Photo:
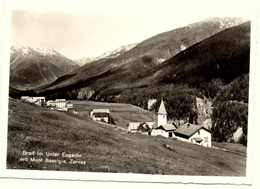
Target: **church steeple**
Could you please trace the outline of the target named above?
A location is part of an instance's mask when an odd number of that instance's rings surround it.
[[[156,126],[166,125],[167,123],[167,113],[165,108],[164,101],[162,100],[159,108],[157,116],[158,116],[158,125]]]
[[[167,113],[165,107],[164,102],[162,99],[161,102],[158,112],[158,114],[167,115]]]

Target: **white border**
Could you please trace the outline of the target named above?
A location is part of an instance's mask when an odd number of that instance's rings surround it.
[[[42,179],[46,181],[56,180],[71,181],[82,181],[95,182],[108,183],[114,182],[133,183],[152,183],[156,185],[164,183],[173,184],[179,184],[184,183],[193,186],[192,184],[195,183],[204,185],[225,184],[233,186],[239,185],[246,186],[251,186],[256,180],[256,163],[260,160],[255,158],[257,145],[256,141],[258,132],[256,114],[259,101],[257,98],[258,91],[257,90],[257,73],[259,70],[259,65],[256,64],[259,60],[259,45],[257,41],[259,38],[259,19],[257,11],[249,11],[252,16],[251,29],[251,43],[250,78],[249,107],[249,117],[248,142],[247,165],[247,177],[226,177],[204,176],[182,176],[160,175],[128,174],[110,173],[69,172],[55,171],[40,171],[18,170],[6,170],[7,132],[7,127],[8,122],[7,117],[1,115],[7,115],[8,107],[8,100],[9,78],[9,65],[3,64],[9,61],[9,53],[11,37],[11,12],[14,7],[20,6],[21,9],[40,10],[58,10],[61,8],[66,11],[75,11],[75,6],[70,6],[72,2],[77,3],[77,1],[70,1],[66,7],[62,7],[63,1],[54,1],[56,2],[55,6],[49,6],[50,4],[44,5],[31,2],[33,1],[25,0],[19,5],[13,5],[14,1],[4,1],[2,5],[3,5],[4,14],[0,13],[3,18],[1,33],[1,68],[1,84],[0,98],[1,105],[0,109],[1,113],[0,142],[0,148],[6,153],[0,153],[0,177],[6,178],[8,180],[15,178],[20,178],[34,180]],[[101,7],[101,9],[88,9],[86,6],[86,11],[101,12],[110,10],[105,7]],[[222,7],[221,1],[219,1]]]

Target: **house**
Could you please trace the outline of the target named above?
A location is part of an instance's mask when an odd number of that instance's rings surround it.
[[[97,113],[101,112],[110,114],[110,110],[108,109],[92,109],[90,112],[90,116],[92,117],[94,113]]]
[[[139,127],[141,123],[139,122],[131,122],[127,124],[128,131],[131,132],[137,132],[138,131],[138,127]]]
[[[128,130],[130,132],[139,132],[137,131],[144,133],[145,135],[145,133],[149,134],[152,129],[154,128],[155,122],[132,122],[131,124],[131,122],[127,124]]]
[[[65,108],[67,103],[66,100],[67,99],[57,99],[54,101],[56,109],[61,109]]]
[[[31,97],[27,96],[22,96],[21,99],[22,101],[26,101]]]
[[[22,96],[21,99],[23,101],[31,103],[36,105],[41,106],[45,103],[45,97],[36,97]]]
[[[151,135],[157,136],[155,135],[160,135],[167,138],[171,138],[174,137],[174,131],[177,129],[175,125],[173,124],[166,124],[162,125],[152,130]]]
[[[108,123],[110,123],[111,118],[110,117],[110,113],[109,109],[94,109],[90,111],[90,116],[91,116],[93,120],[98,121],[102,121]]]
[[[55,100],[51,100],[47,101],[47,107],[52,107],[56,109],[62,109],[66,108],[67,103],[66,100],[67,99],[57,99]]]
[[[199,145],[206,147],[210,147],[210,149],[212,145],[211,142],[211,132],[207,129],[202,126],[197,125],[189,123],[185,123],[185,124],[179,127],[178,129],[174,130],[174,134],[177,139],[181,141],[187,142]]]

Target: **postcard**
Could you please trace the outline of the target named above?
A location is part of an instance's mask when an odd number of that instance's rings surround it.
[[[221,11],[206,4],[195,9],[195,4],[190,1],[184,3],[169,1],[121,1],[113,0],[92,2],[86,1],[58,1],[37,4],[30,1],[18,2],[3,2],[3,15],[1,43],[1,124],[1,152],[0,176],[7,179],[54,180],[109,183],[183,184],[210,185],[223,184],[229,186],[252,186],[254,161],[257,97],[257,42],[259,21],[257,12],[245,10],[231,10],[227,8]],[[193,4],[187,10],[187,3]]]

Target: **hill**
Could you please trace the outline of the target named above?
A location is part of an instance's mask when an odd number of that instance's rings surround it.
[[[249,73],[250,39],[250,22],[248,22],[235,27],[227,29],[195,45],[173,57],[169,59],[159,66],[155,67],[151,70],[149,79],[145,78],[145,83],[149,83],[153,82],[166,84],[171,83],[183,83],[187,84],[191,87],[195,87],[201,89],[206,89],[210,90],[210,86],[205,86],[206,84],[210,85],[213,80],[220,79],[224,84],[228,84],[236,78],[243,74]],[[213,97],[217,94],[214,94],[210,91],[204,91],[205,96],[208,92],[208,97]]]
[[[46,84],[50,83],[54,81],[59,77],[79,67],[75,63],[63,56],[58,53],[52,49],[42,49],[44,48],[33,49],[30,47],[11,47],[10,66],[10,86],[21,90],[30,89]]]
[[[42,94],[49,95],[53,95],[71,98],[84,98],[97,100],[133,103],[128,101],[128,99],[139,94],[138,99],[146,101],[146,102],[135,101],[134,104],[145,108],[144,104],[147,104],[148,98],[161,98],[164,90],[169,91],[167,85],[177,85],[180,87],[173,87],[173,91],[184,95],[183,91],[176,91],[176,89],[182,89],[187,91],[193,91],[192,94],[198,97],[203,96],[214,98],[222,86],[228,84],[237,77],[241,75],[249,72],[250,32],[250,22],[227,29],[188,48],[177,55],[160,64],[156,63],[155,59],[144,56],[141,60],[137,60],[131,63],[116,66],[112,69],[103,66],[102,62],[91,63],[92,67],[89,67],[87,74],[78,75],[82,70],[77,73],[68,79],[60,80],[60,83],[55,82],[56,86],[48,85]],[[59,84],[70,81],[70,84],[65,87],[54,89],[61,86]],[[88,78],[91,74],[99,73],[98,75]],[[113,58],[109,61],[113,64]]]
[[[70,85],[77,85],[77,88],[82,88],[90,85],[90,82],[96,78],[103,78],[108,77],[107,81],[121,80],[118,78],[126,78],[125,81],[119,84],[127,85],[133,81],[127,79],[134,73],[137,75],[142,75],[149,68],[159,64],[191,46],[221,31],[225,29],[239,24],[244,22],[244,19],[234,18],[212,18],[183,27],[174,30],[159,34],[143,41],[130,50],[123,54],[114,58],[104,59],[103,58],[85,65],[71,74],[75,75],[68,79],[59,81],[43,87],[39,90],[50,90],[67,87]],[[96,90],[95,86],[90,86]],[[107,84],[105,85],[110,85],[111,83]]]
[[[100,124],[92,120],[88,117],[50,110],[42,107],[38,107],[10,98],[9,103],[9,107],[13,111],[9,111],[8,142],[7,169],[14,169],[53,170],[60,171],[77,171],[100,172],[131,173],[177,175],[237,176],[245,176],[246,172],[246,158],[245,154],[239,154],[221,150],[206,148],[199,146],[171,140],[159,137],[154,137],[138,134],[130,134],[107,125]],[[122,109],[125,109],[124,105],[120,105]]]

